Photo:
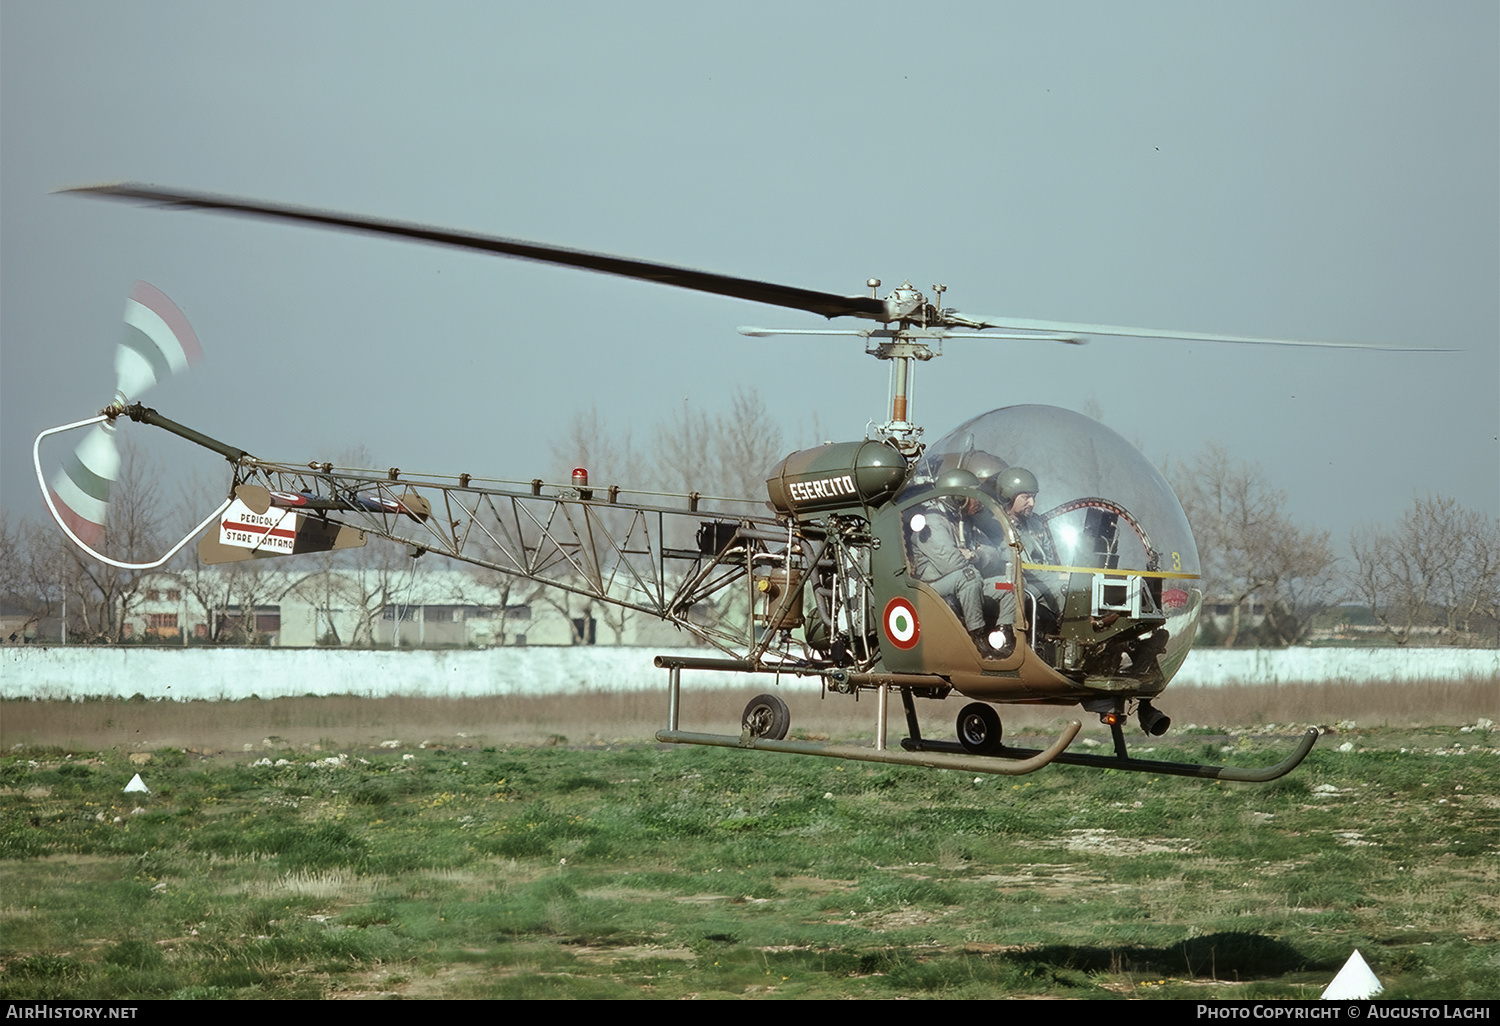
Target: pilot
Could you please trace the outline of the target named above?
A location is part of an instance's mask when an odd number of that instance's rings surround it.
[[[984,610],[984,577],[980,564],[1001,558],[998,549],[971,522],[982,506],[976,497],[955,494],[942,494],[939,499],[921,508],[908,519],[908,551],[914,576],[929,585],[957,611],[981,655],[992,658],[1002,655],[996,642],[1002,640],[988,628]],[[953,469],[945,472],[937,480],[938,493],[950,493],[961,488],[977,488],[980,480],[970,471]]]
[[[1039,489],[1038,480],[1030,471],[1019,467],[1010,467],[994,476],[992,483],[1003,510],[1013,527],[1015,536],[1021,547],[1023,561],[1034,564],[1057,565],[1058,559],[1049,526],[1035,511],[1035,502]],[[1014,594],[1009,591],[1002,591],[999,598],[999,611],[997,620],[1009,646],[1014,644],[1012,624],[1015,616]],[[1027,576],[1029,585],[1037,595],[1039,605],[1054,608],[1057,604],[1048,583],[1048,577],[1033,572]],[[1057,610],[1049,608],[1048,612],[1055,616]]]
[[[1002,508],[1009,518],[1023,549],[1025,561],[1043,564],[1054,564],[1058,562],[1055,546],[1048,523],[1035,513],[1035,501],[1040,489],[1035,475],[1023,468],[1011,467],[996,476],[994,486]]]

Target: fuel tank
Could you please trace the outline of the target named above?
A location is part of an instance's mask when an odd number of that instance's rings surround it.
[[[878,506],[892,498],[899,490],[907,474],[907,460],[895,449],[884,442],[866,441],[834,443],[792,453],[772,468],[767,480],[769,499],[777,513],[797,517],[842,509],[858,510]]]

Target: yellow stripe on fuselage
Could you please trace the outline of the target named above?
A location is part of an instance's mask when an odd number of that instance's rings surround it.
[[[1026,571],[1043,571],[1069,573],[1095,573],[1118,577],[1130,576],[1178,579],[1199,579],[1200,575],[1177,572],[1110,569],[1105,568],[1023,563],[1022,568]]]

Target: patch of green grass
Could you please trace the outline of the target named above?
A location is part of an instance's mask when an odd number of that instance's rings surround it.
[[[533,749],[279,752],[291,764],[251,766],[252,756],[215,762],[184,752],[152,762],[150,797],[121,794],[132,769],[117,755],[23,750],[0,757],[1,996],[225,999],[391,994],[414,997],[1197,997],[1313,997],[1357,946],[1394,996],[1500,996],[1500,794],[1495,753],[1467,734],[1360,730],[1354,752],[1318,751],[1292,776],[1266,787],[1056,766],[1025,778],[987,777],[705,749]],[[1155,744],[1151,759],[1196,758],[1211,745],[1215,760],[1251,764],[1280,757],[1285,742],[1229,740],[1218,734]]]

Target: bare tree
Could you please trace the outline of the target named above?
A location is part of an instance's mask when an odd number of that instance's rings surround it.
[[[207,616],[210,639],[216,641],[241,641],[251,644],[260,643],[258,608],[278,602],[287,590],[292,579],[290,569],[258,558],[214,567],[202,564],[194,553],[190,561],[176,574],[186,592],[194,598]]]
[[[771,417],[757,390],[741,388],[733,394],[729,415],[718,418],[716,445],[723,473],[724,489],[723,494],[734,497],[764,497],[766,473],[777,460],[784,456],[782,429]]]
[[[569,644],[574,646],[592,644],[598,639],[589,629],[591,623],[596,623],[595,611],[596,601],[590,597],[559,589],[546,589],[537,594],[536,601],[552,609],[570,624]]]
[[[34,635],[41,620],[52,613],[58,582],[52,574],[37,574],[36,547],[36,530],[33,524],[14,520],[7,509],[0,507],[0,598],[8,623],[9,634],[6,640],[19,641]]]
[[[342,569],[337,578],[343,584],[343,593],[356,617],[354,630],[350,644],[357,646],[373,646],[376,642],[376,626],[385,616],[389,608],[397,618],[395,630],[399,632],[400,617],[405,615],[407,603],[403,601],[415,574],[414,560],[393,544],[380,544],[353,551],[351,562],[355,565]],[[399,633],[392,636],[394,645]]]
[[[504,647],[511,639],[512,616],[520,616],[519,610],[524,606],[528,608],[542,596],[543,586],[527,579],[485,567],[473,567],[470,576],[475,586],[472,590],[461,586],[454,591],[453,600],[484,610],[493,623],[492,645]]]
[[[739,388],[732,395],[729,413],[712,414],[685,401],[681,411],[656,427],[656,461],[658,477],[665,488],[731,497],[753,497],[764,494],[765,472],[784,454],[782,428],[773,420],[756,389]]]
[[[367,547],[319,554],[317,569],[298,577],[283,590],[283,594],[294,594],[313,605],[318,622],[315,629],[320,643],[356,647],[373,647],[377,642],[377,625],[387,616],[387,610],[395,610],[394,615],[404,616],[405,599],[416,574],[413,558],[397,545],[381,541]]]
[[[684,397],[681,409],[657,424],[654,450],[655,476],[661,487],[676,491],[714,494],[720,491],[710,479],[712,464],[716,462],[712,455],[712,441],[715,435],[715,423],[704,408],[694,408],[689,397]]]
[[[785,454],[783,430],[770,414],[757,389],[740,387],[729,397],[729,410],[715,414],[685,397],[681,408],[656,425],[653,444],[648,452],[634,447],[631,432],[612,429],[594,407],[573,417],[565,437],[550,446],[555,472],[564,477],[572,467],[588,467],[595,487],[617,483],[627,486],[739,498],[755,498],[764,495],[765,472]],[[815,416],[812,425],[814,435],[820,430]]]
[[[1305,530],[1290,525],[1286,531],[1277,535],[1272,550],[1272,562],[1284,569],[1276,581],[1261,632],[1269,645],[1285,646],[1303,642],[1312,627],[1315,617],[1329,607],[1339,594],[1338,565],[1330,546],[1330,533]]]
[[[1451,498],[1440,495],[1416,499],[1391,532],[1378,527],[1360,527],[1350,535],[1355,564],[1349,582],[1383,628],[1399,644],[1407,644],[1419,628],[1434,628],[1454,642],[1471,633],[1480,622],[1493,623],[1500,608],[1500,520],[1464,507]]]
[[[573,467],[588,468],[595,485],[619,484],[625,487],[644,488],[652,484],[649,466],[645,456],[634,448],[631,431],[611,428],[600,415],[596,406],[591,404],[589,412],[575,414],[563,439],[551,443],[552,462],[559,479],[566,480]]]
[[[26,585],[24,567],[24,555],[21,548],[22,543],[20,526],[13,523],[8,509],[0,506],[0,594],[14,594],[23,590]]]
[[[26,531],[27,573],[41,595],[56,596],[68,605],[69,624],[64,628],[84,641],[118,643],[123,639],[129,614],[142,598],[142,593],[154,572],[119,568],[96,559],[76,547],[50,522]],[[121,461],[118,476],[111,488],[103,550],[110,556],[123,562],[143,562],[161,554],[163,534],[170,512],[161,505],[155,470],[129,437],[120,440]]]
[[[1244,628],[1242,613],[1252,598],[1258,598],[1270,611],[1263,624],[1267,642],[1286,645],[1304,637],[1313,616],[1331,600],[1336,562],[1327,533],[1296,526],[1285,511],[1286,493],[1271,487],[1258,465],[1233,462],[1222,447],[1211,444],[1187,466],[1175,468],[1174,484],[1196,538],[1207,594],[1222,598],[1231,607],[1230,623],[1223,640],[1225,647],[1236,644]]]
[[[295,571],[277,558],[265,557],[215,565],[205,564],[199,559],[197,545],[189,545],[173,560],[174,572],[184,591],[194,599],[206,617],[208,639],[217,642],[235,641],[255,644],[260,642],[258,608],[278,602],[295,577]],[[227,482],[211,482],[199,473],[183,482],[182,497],[174,514],[175,534],[189,530],[202,519],[205,498],[224,494]],[[208,534],[217,535],[220,527],[216,523],[208,529]],[[191,628],[184,623],[184,633]]]
[[[294,594],[312,607],[314,620],[313,636],[316,644],[334,647],[341,647],[351,642],[353,635],[352,625],[347,624],[342,587],[338,579],[338,553],[324,552],[312,557],[300,557],[306,561],[315,562],[315,569],[293,576],[284,590],[284,594]],[[342,622],[345,627],[344,633],[339,630]]]
[[[65,614],[68,621],[77,619],[83,607],[82,597],[87,588],[82,571],[70,551],[71,545],[48,519],[46,525],[28,520],[22,523],[18,532],[19,571],[23,576],[25,590],[34,596],[43,617]],[[70,609],[66,603],[67,596],[76,596]],[[66,633],[72,633],[66,621],[60,629]]]
[[[756,390],[741,388],[732,393],[728,412],[712,413],[685,398],[682,408],[657,425],[649,460],[633,448],[630,434],[611,431],[594,408],[573,418],[566,440],[551,447],[557,467],[589,466],[595,486],[620,480],[635,487],[731,498],[764,495],[764,474],[782,453],[782,434]],[[574,644],[589,643],[594,637],[592,624],[602,621],[618,643],[624,639],[634,612],[576,594],[549,593],[540,599],[572,623]],[[592,514],[603,529],[619,539],[630,529],[630,512],[595,509]],[[667,544],[679,549],[695,546],[691,523],[670,523]],[[608,574],[610,568],[582,565],[579,574]],[[709,497],[700,507],[707,516],[716,507]]]

